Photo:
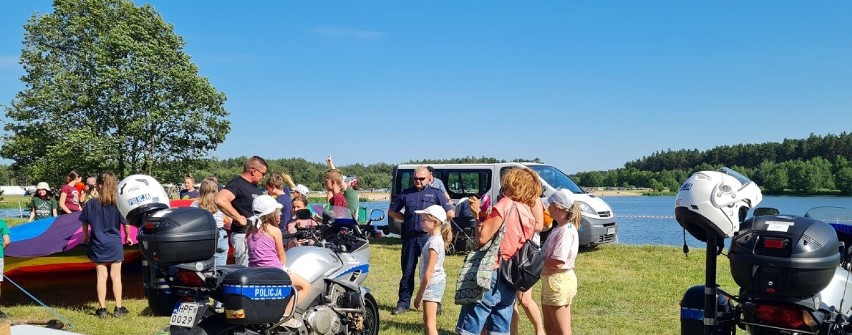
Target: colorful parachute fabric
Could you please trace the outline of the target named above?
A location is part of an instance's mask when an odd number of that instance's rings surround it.
[[[10,244],[5,250],[5,255],[9,257],[17,257],[21,258],[45,256],[70,250],[83,241],[82,224],[79,220],[79,212],[66,214],[53,218],[48,218],[25,224],[18,225],[10,229]],[[131,226],[131,240],[136,243],[136,228]],[[124,239],[124,232],[122,228],[122,239]]]

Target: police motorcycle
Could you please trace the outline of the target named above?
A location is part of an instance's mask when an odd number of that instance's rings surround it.
[[[852,279],[850,271],[852,232],[852,211],[846,210],[845,220],[837,220],[838,211],[813,209],[804,216],[778,214],[777,209],[757,208],[752,218],[745,219],[748,210],[755,207],[763,199],[759,187],[746,177],[728,168],[717,170],[695,172],[680,188],[675,205],[675,215],[679,224],[696,239],[707,243],[706,255],[705,284],[688,288],[681,302],[681,334],[735,334],[737,326],[753,335],[793,334],[843,335],[852,333]],[[728,253],[732,276],[739,287],[739,295],[732,295],[718,288],[715,280],[716,270],[716,258],[724,249],[724,239],[733,237]]]
[[[156,315],[170,315],[170,334],[313,334],[320,335],[353,334],[374,335],[378,333],[379,317],[378,306],[369,290],[362,285],[369,272],[370,245],[363,230],[346,208],[333,208],[323,214],[323,223],[310,233],[302,232],[286,237],[313,240],[315,246],[303,246],[287,251],[288,267],[311,283],[312,287],[305,301],[294,301],[294,311],[285,315],[285,307],[298,298],[290,278],[284,270],[273,268],[249,268],[237,265],[216,266],[213,260],[218,232],[214,219],[208,211],[198,208],[168,208],[168,197],[155,179],[144,175],[132,175],[118,184],[118,208],[131,224],[138,227],[138,239],[143,256],[143,280],[149,307]],[[384,211],[374,209],[367,224],[383,219]],[[285,322],[294,317],[302,318],[298,328],[285,327]]]

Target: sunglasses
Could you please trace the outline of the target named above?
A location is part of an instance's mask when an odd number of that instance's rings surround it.
[[[426,177],[415,177],[414,179],[418,181],[424,181],[428,178]]]
[[[265,171],[261,172],[259,169],[255,168],[253,168],[255,171],[260,172],[262,176],[265,176],[267,173],[267,171]]]

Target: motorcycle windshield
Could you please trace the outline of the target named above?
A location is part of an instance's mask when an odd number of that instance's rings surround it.
[[[805,217],[816,219],[829,223],[852,225],[852,210],[843,207],[823,206],[810,209],[805,215]]]
[[[330,225],[341,225],[346,226],[353,225],[357,225],[357,221],[353,218],[355,217],[347,207],[337,206],[329,206],[324,210],[323,215],[323,223]]]

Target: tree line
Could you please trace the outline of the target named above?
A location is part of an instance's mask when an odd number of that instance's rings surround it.
[[[781,142],[770,142],[758,144],[741,144],[730,146],[718,146],[705,151],[695,149],[669,150],[656,152],[649,156],[626,163],[624,168],[601,171],[580,172],[575,175],[576,182],[586,187],[637,187],[650,188],[656,191],[676,191],[681,183],[694,171],[713,170],[723,166],[730,167],[754,180],[766,193],[773,194],[789,193],[802,194],[852,194],[852,134],[844,132],[839,135],[830,134],[823,136],[812,134],[807,139],[786,139]]]

